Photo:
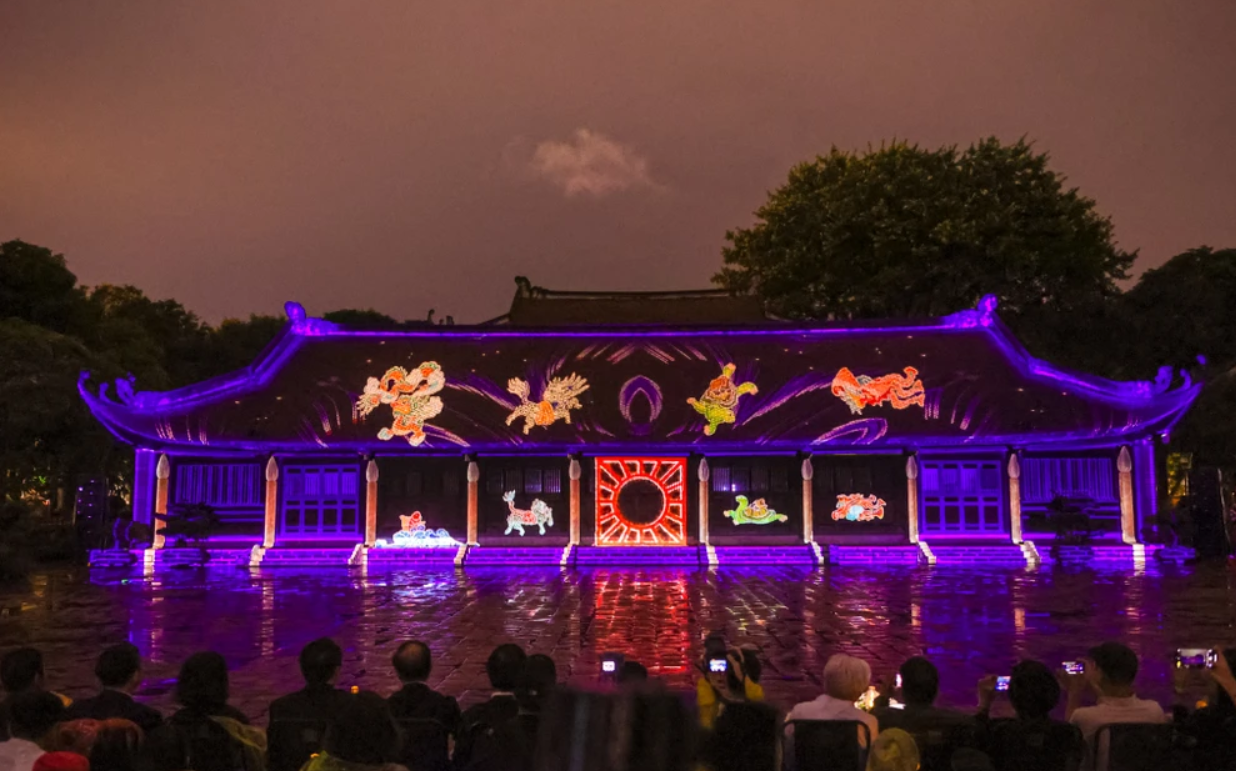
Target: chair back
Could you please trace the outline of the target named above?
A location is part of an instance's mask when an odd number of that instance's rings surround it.
[[[787,736],[792,734],[793,757],[797,771],[864,771],[871,739],[870,732],[866,724],[860,721],[822,720],[794,720],[786,723],[784,730]]]
[[[973,746],[974,740],[974,729],[972,725],[954,720],[942,721],[938,724],[922,723],[906,729],[914,739],[920,753],[921,771],[951,771],[951,761],[953,753],[960,747]]]
[[[1177,728],[1171,724],[1127,723],[1115,723],[1101,726],[1096,734],[1093,749],[1096,754],[1095,771],[1161,771],[1179,768],[1184,747],[1177,741]]]
[[[450,733],[446,726],[437,720],[425,718],[396,720],[402,732],[402,742],[398,762],[410,771],[450,771],[449,745]]]
[[[1077,771],[1085,756],[1085,744],[1080,730],[1071,724],[1052,721],[994,720],[990,730],[992,739],[987,749],[996,767],[1016,771]]]
[[[310,759],[312,755],[321,751],[328,723],[323,720],[279,720],[271,723],[267,729],[268,752],[268,771],[297,771]]]
[[[185,768],[195,771],[246,771],[245,756],[240,744],[220,725],[209,719],[205,719],[185,724],[176,725],[174,730],[181,736],[185,753]]]

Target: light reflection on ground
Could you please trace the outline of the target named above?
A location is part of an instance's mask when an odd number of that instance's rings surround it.
[[[388,692],[395,688],[388,657],[399,640],[415,637],[429,642],[437,659],[432,684],[469,702],[483,697],[485,656],[499,642],[512,641],[555,658],[562,678],[584,684],[596,678],[599,654],[616,650],[638,659],[674,687],[690,688],[703,634],[723,628],[733,643],[757,643],[766,662],[764,684],[770,701],[786,706],[817,694],[819,674],[828,655],[842,650],[869,659],[877,673],[891,673],[903,658],[924,652],[941,667],[945,701],[969,709],[976,679],[986,673],[1003,673],[1023,655],[1057,663],[1104,639],[1128,639],[1143,658],[1142,691],[1170,702],[1169,657],[1175,646],[1236,645],[1236,574],[1220,566],[1195,569],[1149,567],[1145,572],[997,569],[832,567],[821,572],[772,566],[708,572],[671,567],[564,571],[552,568],[369,572],[287,568],[251,572],[230,567],[157,574],[64,571],[35,575],[31,587],[0,589],[0,649],[28,642],[46,651],[52,685],[72,695],[90,691],[93,656],[102,645],[130,639],[150,658],[146,696],[154,705],[170,709],[170,685],[178,663],[195,650],[213,648],[232,663],[235,704],[260,719],[270,698],[298,686],[296,655],[303,644],[323,634],[336,638],[347,650],[340,684]]]

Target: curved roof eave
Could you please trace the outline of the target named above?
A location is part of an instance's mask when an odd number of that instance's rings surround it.
[[[1172,370],[1164,366],[1155,381],[1116,381],[1064,369],[1034,357],[995,314],[996,300],[989,294],[975,308],[936,318],[885,323],[832,323],[809,326],[678,328],[529,328],[456,326],[394,331],[347,330],[326,320],[310,317],[298,303],[287,303],[288,324],[254,362],[242,369],[203,382],[164,392],[132,392],[132,381],[117,381],[117,399],[108,397],[108,383],[100,383],[96,397],[85,388],[88,371],[79,382],[79,390],[93,412],[108,424],[109,430],[124,429],[126,415],[153,415],[195,407],[256,390],[267,384],[310,337],[427,337],[628,336],[634,334],[659,336],[688,335],[809,335],[944,332],[981,329],[987,333],[1014,368],[1028,379],[1049,380],[1077,393],[1124,407],[1159,408],[1173,426],[1197,397],[1201,386],[1182,371],[1185,383],[1171,390]]]

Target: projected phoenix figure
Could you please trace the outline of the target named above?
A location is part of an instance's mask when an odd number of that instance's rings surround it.
[[[686,462],[680,458],[597,457],[596,462],[596,479],[597,545],[681,546],[686,544]]]

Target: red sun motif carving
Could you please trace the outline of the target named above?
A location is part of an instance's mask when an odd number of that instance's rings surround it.
[[[596,461],[596,507],[597,521],[596,542],[597,546],[686,546],[686,463],[684,458],[598,457]],[[643,512],[623,511],[623,499],[630,504],[635,494],[643,494]],[[660,492],[659,512],[656,504],[648,505],[648,492]]]

